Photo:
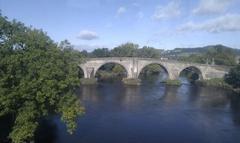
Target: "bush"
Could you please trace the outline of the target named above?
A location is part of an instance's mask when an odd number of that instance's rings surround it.
[[[213,79],[198,81],[197,80],[197,84],[204,86],[208,86],[219,87],[227,89],[231,89],[231,86],[224,81],[224,79],[220,78],[213,78]]]
[[[238,65],[230,69],[229,73],[225,75],[224,80],[227,81],[225,82],[229,84],[234,88],[240,88],[240,65]]]

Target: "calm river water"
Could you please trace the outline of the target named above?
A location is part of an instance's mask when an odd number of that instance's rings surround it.
[[[240,143],[240,96],[235,95],[229,91],[213,88],[200,87],[192,85],[183,85],[179,87],[171,86],[167,86],[163,84],[153,85],[148,84],[137,87],[131,86],[125,86],[121,84],[102,84],[95,86],[85,86],[78,90],[79,97],[86,108],[86,114],[78,120],[78,127],[76,132],[72,135],[68,134],[64,125],[57,117],[53,117],[51,121],[43,122],[43,127],[39,129],[39,134],[36,139],[36,142],[47,143],[121,143],[211,143]]]

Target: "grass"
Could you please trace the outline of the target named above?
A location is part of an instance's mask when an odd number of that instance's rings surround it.
[[[129,85],[140,85],[141,84],[141,80],[140,79],[132,78],[125,78],[122,80],[124,84]]]
[[[180,86],[181,85],[181,81],[179,80],[166,80],[165,84],[166,82],[166,86],[167,85]]]
[[[207,86],[218,87],[226,89],[232,89],[232,87],[223,80],[225,79],[219,78],[214,78],[212,79],[207,80],[197,81],[196,83],[202,86]]]
[[[81,85],[93,85],[97,84],[97,79],[95,78],[81,78],[80,81]]]

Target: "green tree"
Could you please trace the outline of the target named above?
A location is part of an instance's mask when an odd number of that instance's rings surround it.
[[[9,135],[13,143],[19,143],[32,140],[35,132],[39,124],[39,120],[51,114],[60,114],[62,120],[66,123],[69,133],[73,133],[74,129],[76,129],[76,118],[84,113],[84,109],[81,105],[79,99],[74,94],[74,90],[79,84],[77,63],[80,63],[76,60],[79,55],[71,48],[70,44],[65,41],[58,47],[43,31],[26,27],[22,23],[14,21],[8,21],[6,17],[0,16],[0,116],[12,115],[14,121],[12,129]]]
[[[240,65],[238,65],[230,69],[229,73],[225,75],[225,78],[224,78],[227,83],[231,85],[235,88],[240,88]]]
[[[144,46],[143,48],[139,49],[138,48],[137,55],[138,57],[147,58],[160,58],[161,56],[161,50],[153,48],[154,47],[150,47]]]
[[[118,57],[136,57],[137,55],[137,50],[139,46],[139,45],[131,43],[126,43],[124,44],[123,44],[117,47],[112,50],[111,51],[111,56]]]
[[[99,79],[97,80],[104,81],[115,81],[122,80],[122,78],[124,78],[127,74],[127,73],[124,67],[121,65],[113,63],[109,63],[104,65],[97,71],[96,76]]]
[[[145,71],[143,71],[147,73],[145,74],[154,74],[158,73],[162,71],[164,71],[164,70],[160,65],[156,64],[151,64],[144,68]]]
[[[108,49],[106,48],[97,48],[99,49],[95,49],[92,53],[92,56],[95,57],[109,57],[110,55],[110,53]]]
[[[124,73],[126,73],[126,71],[124,67],[118,64],[115,64],[113,68],[112,67],[112,72],[117,74],[120,75]]]
[[[82,49],[81,54],[84,58],[89,57],[89,53],[85,50],[83,50]]]

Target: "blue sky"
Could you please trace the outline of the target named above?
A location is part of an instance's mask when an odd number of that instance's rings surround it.
[[[216,44],[223,44],[235,48],[240,48],[240,0],[0,0],[0,7],[2,14],[10,19],[16,19],[26,24],[45,31],[51,38],[57,42],[67,39],[80,50],[84,49],[90,51],[95,48],[105,47],[112,48],[120,44],[127,42],[134,42],[141,46],[145,45],[163,49],[172,49],[178,47],[192,47]]]

